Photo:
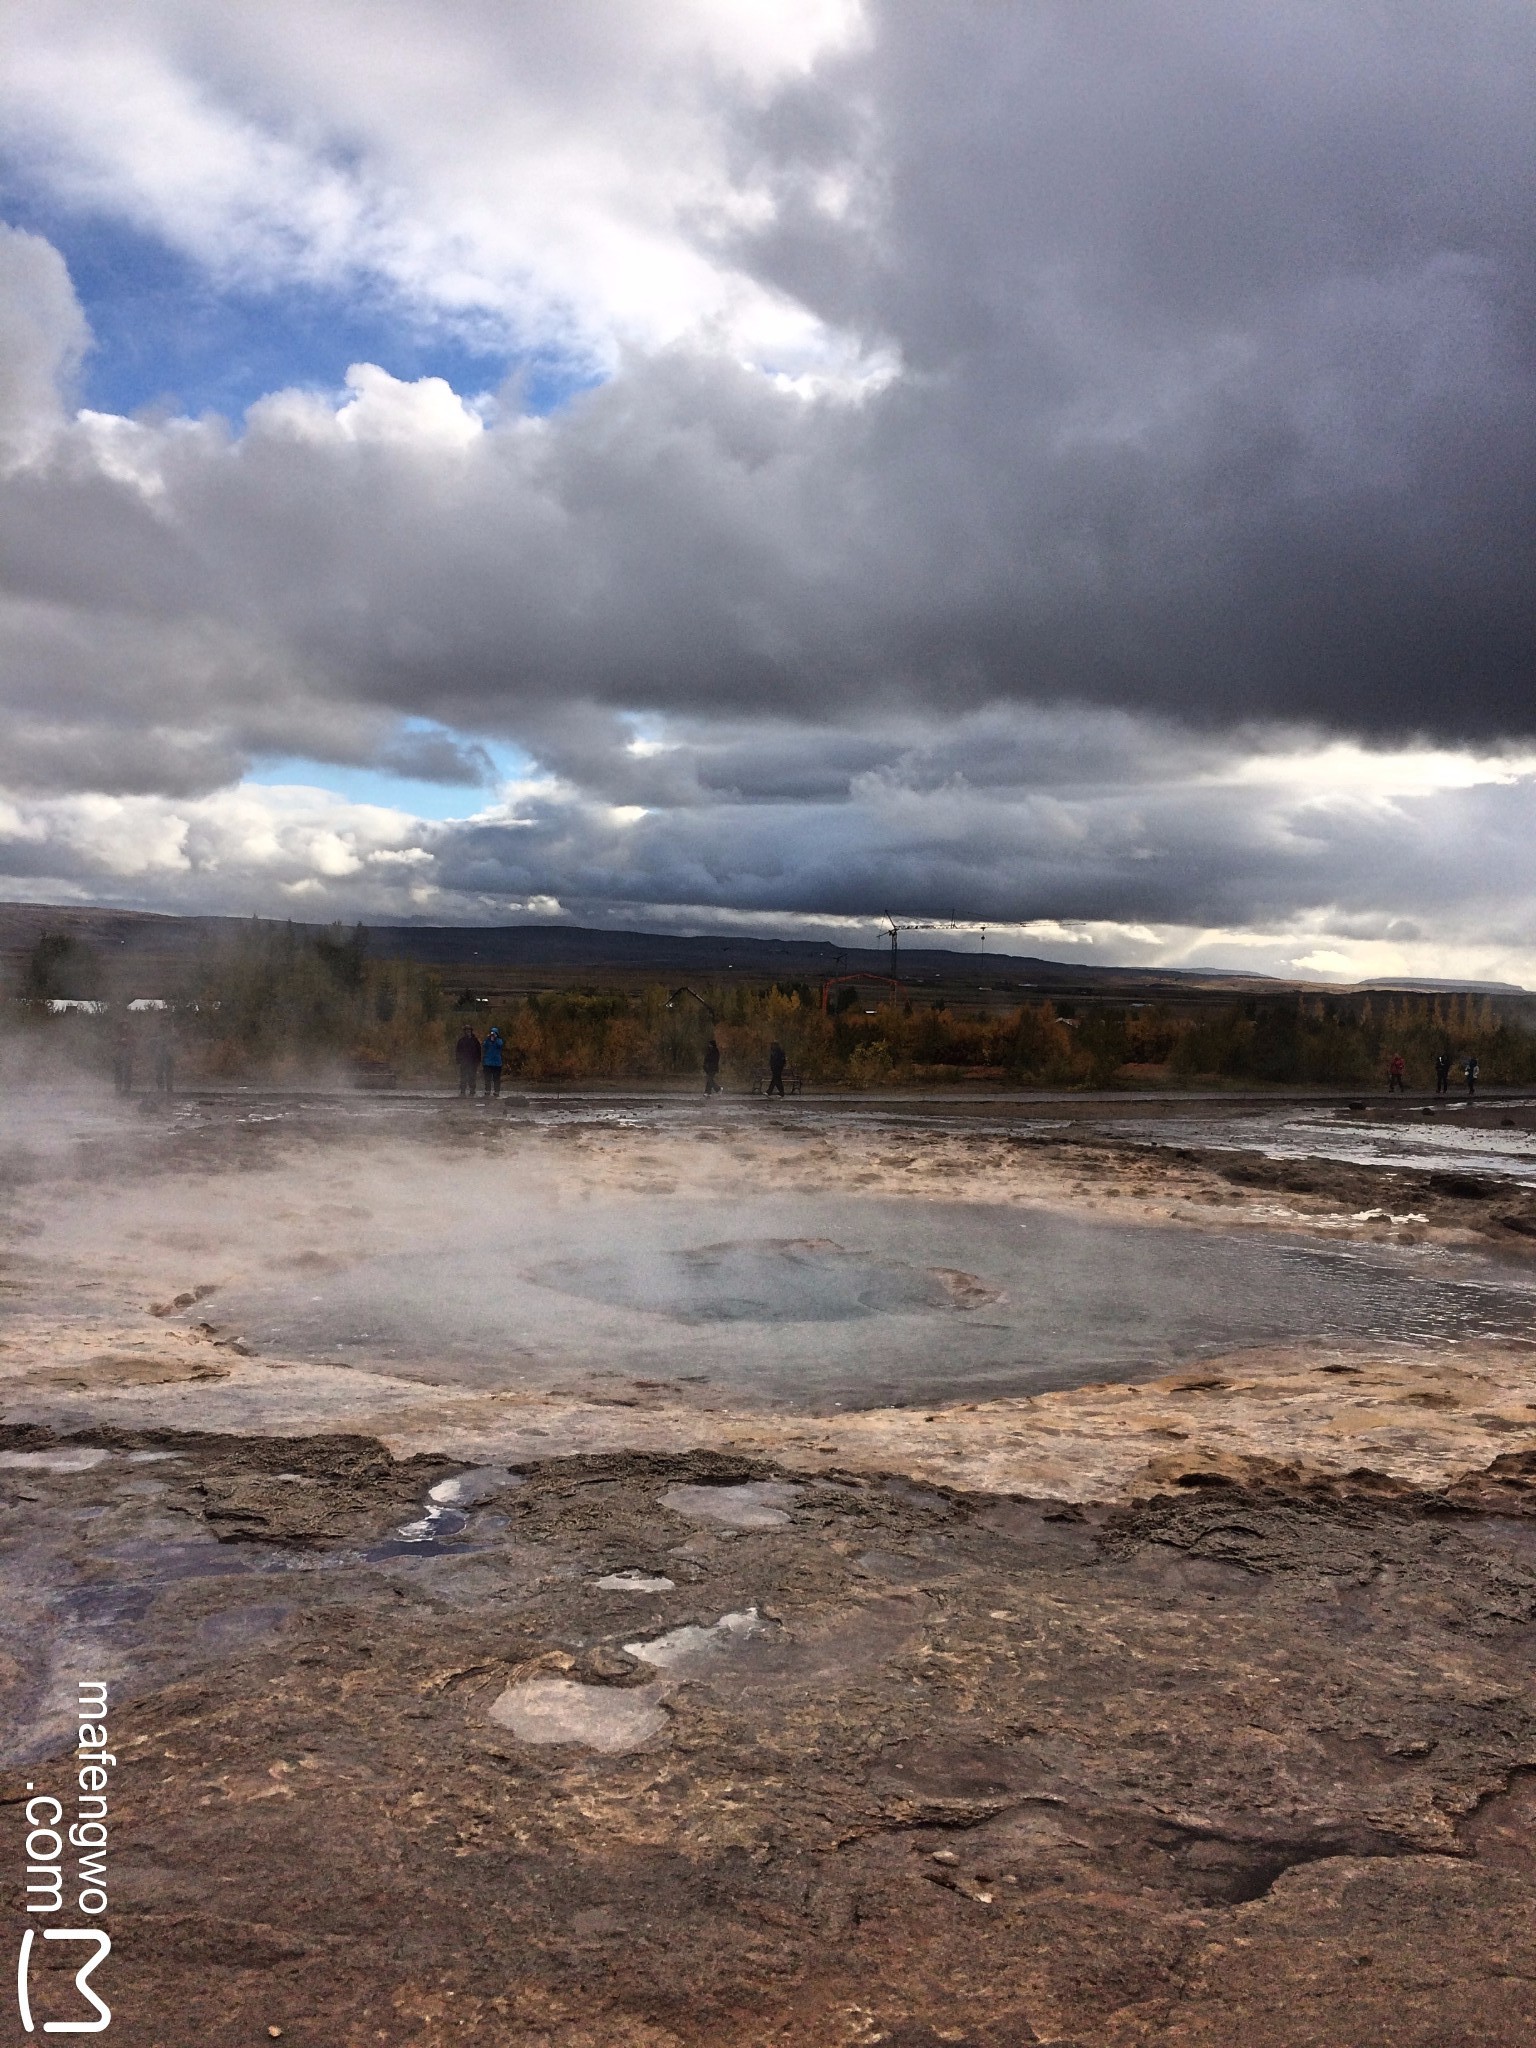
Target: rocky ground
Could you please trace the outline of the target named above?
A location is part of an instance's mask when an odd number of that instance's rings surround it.
[[[98,1625],[108,1607],[136,1694],[115,1710],[112,1999],[118,2039],[175,2048],[253,2041],[556,2044],[1055,2043],[1524,2048],[1536,2019],[1536,1706],[1528,1680],[1536,1607],[1535,1459],[1433,1493],[1385,1481],[1208,1483],[1094,1507],[925,1487],[897,1476],[805,1476],[722,1454],[588,1456],[483,1474],[463,1526],[425,1544],[399,1540],[444,1463],[398,1463],[364,1441],[117,1437],[82,1471],[78,1447],[8,1433],[7,1600],[16,1719],[35,1707],[18,1638],[45,1603]]]
[[[713,1409],[678,1388],[616,1383],[565,1398],[457,1390],[249,1355],[210,1293],[174,1218],[62,1318],[36,1298],[37,1238],[14,1237],[0,1446],[0,1651],[7,1814],[59,1769],[70,1687],[87,1668],[113,1688],[112,1954],[98,1979],[130,2048],[217,2048],[239,2042],[609,2048],[1075,2043],[1082,2048],[1522,2048],[1536,2033],[1536,1351],[1525,1345],[1286,1347],[1235,1354],[1154,1379],[1001,1401],[831,1416]],[[1075,1203],[1204,1228],[1286,1226],[1525,1248],[1529,1198],[1501,1183],[1217,1153],[1170,1157],[1129,1138],[1072,1128],[1011,1135],[868,1131],[835,1148],[850,1185]],[[591,1173],[664,1180],[677,1158],[650,1133],[557,1133]],[[823,1178],[828,1134],[747,1135],[718,1171]],[[294,1243],[314,1242],[316,1215],[296,1205]]]

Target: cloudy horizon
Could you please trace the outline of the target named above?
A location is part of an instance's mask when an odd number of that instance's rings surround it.
[[[1536,983],[1532,245],[1536,16],[1509,0],[1410,7],[1157,0],[1131,14],[1096,0],[919,8],[875,0],[577,0],[557,11],[508,0],[259,0],[237,12],[200,0],[37,0],[7,26],[0,104],[0,898],[168,910],[874,936],[881,913],[987,927],[987,946],[1057,957],[1341,978],[1411,975]]]

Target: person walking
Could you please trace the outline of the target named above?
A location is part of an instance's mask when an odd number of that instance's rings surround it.
[[[125,1017],[118,1025],[115,1035],[113,1069],[116,1092],[120,1095],[131,1095],[133,1083],[134,1050],[132,1027]]]
[[[1388,1069],[1388,1092],[1405,1092],[1405,1058],[1399,1051],[1390,1057]]]
[[[768,1058],[769,1062],[769,1079],[766,1092],[769,1097],[776,1094],[782,1099],[785,1093],[784,1078],[787,1056],[782,1046],[775,1040],[770,1045]]]
[[[1480,1069],[1476,1055],[1468,1055],[1462,1065],[1462,1073],[1466,1083],[1467,1095],[1469,1102],[1475,1098],[1476,1085]]]
[[[481,1041],[467,1022],[455,1046],[455,1057],[459,1078],[459,1096],[472,1098],[476,1095],[482,1055]]]
[[[1449,1076],[1452,1065],[1452,1055],[1443,1049],[1434,1056],[1434,1066],[1436,1081],[1436,1095],[1444,1095],[1448,1093]]]
[[[721,1091],[718,1077],[721,1063],[721,1052],[715,1037],[711,1035],[703,1056],[703,1069],[705,1080],[705,1096]]]
[[[504,1054],[504,1040],[499,1026],[493,1025],[487,1033],[481,1052],[481,1064],[484,1081],[484,1099],[500,1096]]]

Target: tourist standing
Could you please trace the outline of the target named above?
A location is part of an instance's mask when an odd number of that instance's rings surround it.
[[[719,1072],[721,1061],[720,1049],[713,1034],[704,1050],[703,1065],[706,1096],[720,1091]]]
[[[174,1091],[175,1042],[173,1021],[169,1012],[162,1012],[157,1021],[153,1063],[154,1083],[155,1089],[169,1097]]]
[[[115,1034],[113,1068],[116,1092],[121,1096],[132,1093],[134,1054],[132,1027],[125,1017],[119,1023]]]
[[[1436,1081],[1436,1095],[1448,1094],[1449,1075],[1452,1067],[1452,1055],[1447,1051],[1442,1050],[1434,1056],[1434,1066]]]
[[[467,1022],[455,1046],[455,1057],[459,1078],[459,1097],[473,1097],[476,1093],[482,1055],[481,1041]]]
[[[1475,1098],[1476,1084],[1480,1070],[1478,1061],[1475,1055],[1468,1055],[1462,1066],[1462,1071],[1466,1084],[1467,1096],[1469,1101]]]
[[[493,1025],[487,1033],[481,1052],[481,1063],[484,1080],[484,1097],[500,1096],[504,1053],[504,1040],[499,1026]]]
[[[1388,1082],[1389,1092],[1405,1092],[1405,1058],[1400,1052],[1392,1055],[1389,1061],[1388,1074]]]
[[[769,1079],[766,1093],[783,1098],[785,1093],[784,1084],[784,1076],[787,1059],[784,1049],[776,1039],[771,1043],[769,1051]]]

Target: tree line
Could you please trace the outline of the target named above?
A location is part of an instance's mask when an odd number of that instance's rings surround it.
[[[785,1046],[792,1072],[811,1085],[861,1088],[970,1082],[1067,1088],[1197,1083],[1381,1086],[1392,1053],[1404,1055],[1410,1089],[1431,1087],[1435,1053],[1477,1057],[1485,1082],[1536,1083],[1536,1034],[1520,1005],[1487,997],[1301,993],[1256,996],[1216,1007],[1028,1001],[1008,1009],[981,1010],[901,997],[867,1006],[855,989],[843,988],[826,1008],[810,983],[705,985],[676,1000],[665,988],[561,990],[486,1001],[449,992],[436,973],[409,962],[373,957],[365,928],[320,931],[255,920],[203,944],[166,972],[157,991],[174,1005],[181,1072],[189,1079],[283,1078],[331,1064],[359,1079],[429,1081],[451,1070],[453,1044],[467,1021],[478,1032],[497,1022],[505,1035],[507,1078],[535,1083],[678,1080],[697,1075],[711,1030],[719,1043],[726,1087],[747,1088],[763,1073],[771,1040]],[[45,1014],[51,999],[97,995],[120,1007],[131,990],[74,938],[44,933],[20,977],[12,1022],[65,1026],[61,1041],[110,1026],[111,1017],[61,1020]]]

